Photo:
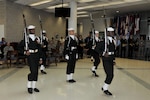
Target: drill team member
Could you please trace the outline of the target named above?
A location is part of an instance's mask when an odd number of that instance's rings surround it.
[[[103,47],[104,47],[104,50],[102,58],[104,70],[106,74],[106,78],[104,82],[104,84],[102,88],[102,91],[107,95],[112,95],[112,94],[108,89],[108,88],[112,81],[114,76],[114,69],[113,65],[114,67],[113,61],[115,57],[114,53],[115,53],[116,42],[113,38],[114,34],[114,28],[110,27],[108,27],[107,30],[106,35],[107,33],[107,38],[104,40],[106,41]]]
[[[42,58],[42,64],[40,66],[40,70],[42,74],[47,74],[45,71],[46,61],[46,57],[47,55],[46,54],[48,50],[48,38],[46,36],[46,32],[47,31],[43,30],[42,35],[43,35],[41,41],[43,42],[41,44],[43,57]]]
[[[99,77],[99,75],[97,75],[96,71],[100,62],[101,48],[102,42],[99,37],[99,32],[97,31],[95,31],[95,36],[94,40],[95,38],[94,42],[95,40],[94,46],[92,46],[91,52],[91,56],[92,56],[94,61],[93,62],[93,68],[92,66],[91,70],[93,73],[95,77]]]
[[[42,60],[40,56],[41,54],[41,47],[37,40],[37,38],[35,34],[35,26],[31,25],[28,26],[29,34],[27,39],[28,41],[28,49],[24,51],[25,55],[27,55],[27,59],[29,67],[30,73],[28,74],[28,78],[27,87],[28,93],[32,94],[34,92],[32,91],[39,92],[40,92],[39,89],[36,88],[36,83],[38,80],[38,66],[40,62],[41,64]],[[25,48],[25,42],[21,42],[24,44],[22,44]]]
[[[66,37],[65,41],[64,50],[64,54],[65,58],[67,61],[67,67],[66,71],[67,77],[67,82],[72,83],[77,82],[73,79],[73,75],[75,70],[76,59],[78,58],[77,49],[77,39],[75,35],[74,30],[73,28],[69,28],[68,30],[68,34],[70,34]]]

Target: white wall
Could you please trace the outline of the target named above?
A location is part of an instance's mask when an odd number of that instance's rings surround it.
[[[5,37],[5,9],[6,11],[5,2],[4,1],[0,1],[0,40],[1,42],[1,38],[4,37]]]
[[[39,15],[41,16],[41,17],[43,29],[46,30],[48,38],[54,37],[56,34],[56,33],[60,35],[61,36],[65,36],[66,28],[66,20],[61,18],[55,18],[54,14],[51,14],[47,12],[41,10],[37,10],[26,6],[24,6],[7,1],[6,6],[6,24],[5,26],[6,30],[5,34],[6,33],[5,37],[7,41],[16,42],[21,41],[19,40],[23,39],[23,34],[24,24],[22,15],[24,14],[26,19],[27,26],[31,24],[32,24],[36,26],[36,35],[40,36],[40,32]]]
[[[4,38],[4,25],[0,25],[0,40],[3,36]]]
[[[86,19],[78,20],[78,23],[83,23],[79,25],[81,26],[80,27],[82,28],[82,32],[79,28],[80,32],[79,30],[80,33],[78,34],[81,34],[84,38],[89,35],[87,34],[91,31],[92,27],[90,18],[88,19],[87,17]],[[103,32],[105,27],[104,20],[103,18],[97,18],[93,19],[94,21],[94,26],[95,30],[102,32]],[[111,25],[110,24],[110,18],[107,18],[107,26]]]

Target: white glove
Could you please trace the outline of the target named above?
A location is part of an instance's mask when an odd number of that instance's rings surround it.
[[[76,54],[76,59],[78,59],[78,54]]]
[[[96,45],[95,45],[91,47],[93,48],[91,49],[95,49]]]
[[[69,60],[69,56],[67,55],[65,55],[65,59],[68,60]]]

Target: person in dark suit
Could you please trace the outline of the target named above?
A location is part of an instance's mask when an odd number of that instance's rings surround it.
[[[92,47],[91,52],[91,56],[92,56],[94,61],[93,62],[93,68],[92,66],[91,70],[95,77],[99,77],[99,75],[97,75],[96,71],[98,67],[99,63],[100,65],[100,60],[101,50],[102,52],[101,48],[102,44],[101,46],[102,42],[102,41],[99,36],[99,32],[97,31],[95,31],[94,45]],[[93,40],[92,41],[93,43]]]
[[[43,61],[41,65],[40,66],[40,70],[42,74],[47,74],[45,71],[46,61],[48,48],[48,38],[46,36],[46,32],[47,31],[43,30],[42,35],[43,35],[41,41],[42,41],[41,44],[43,57],[42,58]]]
[[[134,44],[134,40],[132,35],[131,34],[128,40],[128,58],[133,58],[133,54]]]
[[[38,80],[38,67],[39,63],[42,63],[41,50],[41,46],[38,41],[37,38],[37,36],[35,34],[35,26],[31,25],[30,25],[26,28],[29,30],[29,34],[27,39],[22,40],[25,41],[21,43],[23,43],[22,45],[27,48],[24,51],[24,53],[27,57],[27,59],[29,67],[30,73],[28,75],[27,89],[29,94],[32,94],[34,90],[34,92],[40,92],[38,88],[36,88],[36,83]],[[28,40],[28,44],[26,46],[26,44],[25,40]]]
[[[78,57],[79,59],[83,59],[83,55],[84,43],[82,36],[83,35],[79,35],[78,38]]]
[[[6,42],[4,37],[2,37],[0,43],[0,57],[3,58],[4,58],[4,47],[5,47],[7,42]]]
[[[65,58],[67,61],[67,67],[66,71],[67,77],[67,82],[72,83],[76,82],[73,78],[73,73],[74,75],[75,69],[76,59],[78,59],[77,46],[77,40],[78,42],[76,35],[75,37],[74,29],[73,28],[69,28],[68,30],[68,34],[70,34],[66,37],[64,47],[64,54]]]
[[[85,47],[83,48],[87,49],[87,54],[89,59],[91,56],[91,50],[92,44],[91,43],[92,39],[91,34],[93,33],[89,32],[89,35],[84,39],[85,45]]]
[[[126,36],[122,36],[121,41],[121,57],[125,58],[126,57],[127,45],[127,41],[125,37]]]
[[[114,76],[114,64],[113,64],[115,56],[113,55],[115,54],[116,42],[113,38],[114,32],[114,28],[110,27],[108,27],[107,30],[107,36],[105,40],[105,42],[103,46],[103,50],[104,50],[102,58],[104,70],[106,74],[106,78],[104,82],[104,84],[102,88],[102,91],[107,95],[112,95],[112,94],[108,89],[108,88],[112,81]]]

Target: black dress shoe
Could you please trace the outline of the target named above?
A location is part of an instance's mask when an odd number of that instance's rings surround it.
[[[106,90],[103,92],[107,95],[112,95],[112,93],[110,91]]]
[[[105,91],[102,87],[102,91],[107,95],[111,96],[112,94],[110,91],[106,90]]]
[[[33,93],[33,89],[32,88],[28,88],[28,93],[31,94]]]
[[[67,82],[72,83],[77,82],[73,79],[69,80],[67,80]]]
[[[113,65],[116,65],[116,62],[113,62]]]
[[[43,70],[41,70],[42,75],[43,74],[48,74]]]
[[[96,74],[93,76],[98,77],[100,76],[95,73]]]
[[[73,83],[76,82],[74,79],[71,80]]]
[[[39,89],[35,88],[34,89],[35,92],[40,92]]]
[[[92,72],[95,77],[99,77],[99,75],[97,75],[96,71],[94,71],[91,69]]]

